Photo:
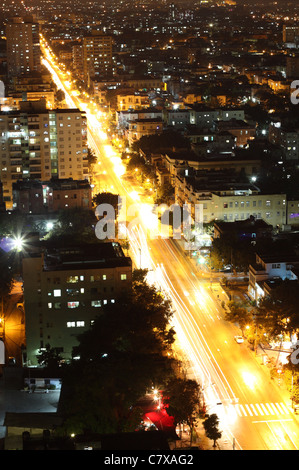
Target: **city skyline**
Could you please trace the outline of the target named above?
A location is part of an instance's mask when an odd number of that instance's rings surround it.
[[[1,281],[0,338],[4,351],[0,374],[1,399],[0,408],[1,449],[94,449],[137,450],[160,449],[165,454],[179,448],[193,456],[199,450],[299,450],[298,431],[299,383],[298,354],[299,314],[297,303],[299,276],[299,11],[297,2],[251,1],[131,1],[77,2],[36,0],[4,3],[0,18],[0,77],[4,90],[0,106],[0,249]]]

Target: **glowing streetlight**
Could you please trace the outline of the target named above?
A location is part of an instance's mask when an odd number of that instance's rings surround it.
[[[15,237],[13,240],[13,249],[16,249],[17,251],[21,251],[24,245],[24,241],[23,241],[22,237]]]

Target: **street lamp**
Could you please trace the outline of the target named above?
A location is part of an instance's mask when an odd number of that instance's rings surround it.
[[[21,251],[24,245],[24,241],[22,237],[18,236],[13,239],[13,248],[17,250],[17,251]]]

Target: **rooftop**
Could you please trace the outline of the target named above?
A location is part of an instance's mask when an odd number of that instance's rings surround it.
[[[132,264],[131,258],[125,256],[120,245],[114,242],[91,244],[86,244],[70,246],[63,248],[47,248],[44,253],[44,271],[55,271],[81,269],[113,268],[118,267],[130,267]]]

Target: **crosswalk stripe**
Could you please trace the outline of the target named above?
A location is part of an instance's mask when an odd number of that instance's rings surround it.
[[[238,403],[236,406],[235,404],[235,408],[237,412],[237,413],[241,418],[242,416],[242,414],[239,408],[239,407]]]
[[[271,403],[270,404],[270,408],[271,406],[274,412],[274,414],[279,414],[281,413],[277,412],[277,407],[276,409],[275,404]]]
[[[269,415],[269,411],[267,409],[264,404],[261,404],[261,406],[264,411],[266,415]]]
[[[285,403],[280,403],[281,407],[284,409],[286,414],[290,414],[289,410],[287,408],[284,404]]]
[[[282,407],[281,407],[279,403],[275,403],[276,408],[277,407],[281,414],[286,414],[286,410],[285,412]]]
[[[269,416],[290,414],[291,412],[284,403],[266,403],[244,404],[245,405],[239,404],[230,404],[227,409],[227,411],[230,416],[234,415],[238,415],[239,417],[258,416],[262,416],[266,415]]]
[[[249,406],[250,405],[245,404],[245,406],[247,409],[250,415],[253,416],[253,414]]]
[[[271,415],[274,415],[275,414],[271,407],[269,403],[266,403],[266,407],[267,405],[269,412],[270,410]]]
[[[264,413],[260,405],[258,404],[256,404],[256,406],[259,412],[263,417]]]
[[[258,417],[258,412],[256,410],[254,405],[252,403],[250,406],[252,409],[256,417],[257,415]]]

